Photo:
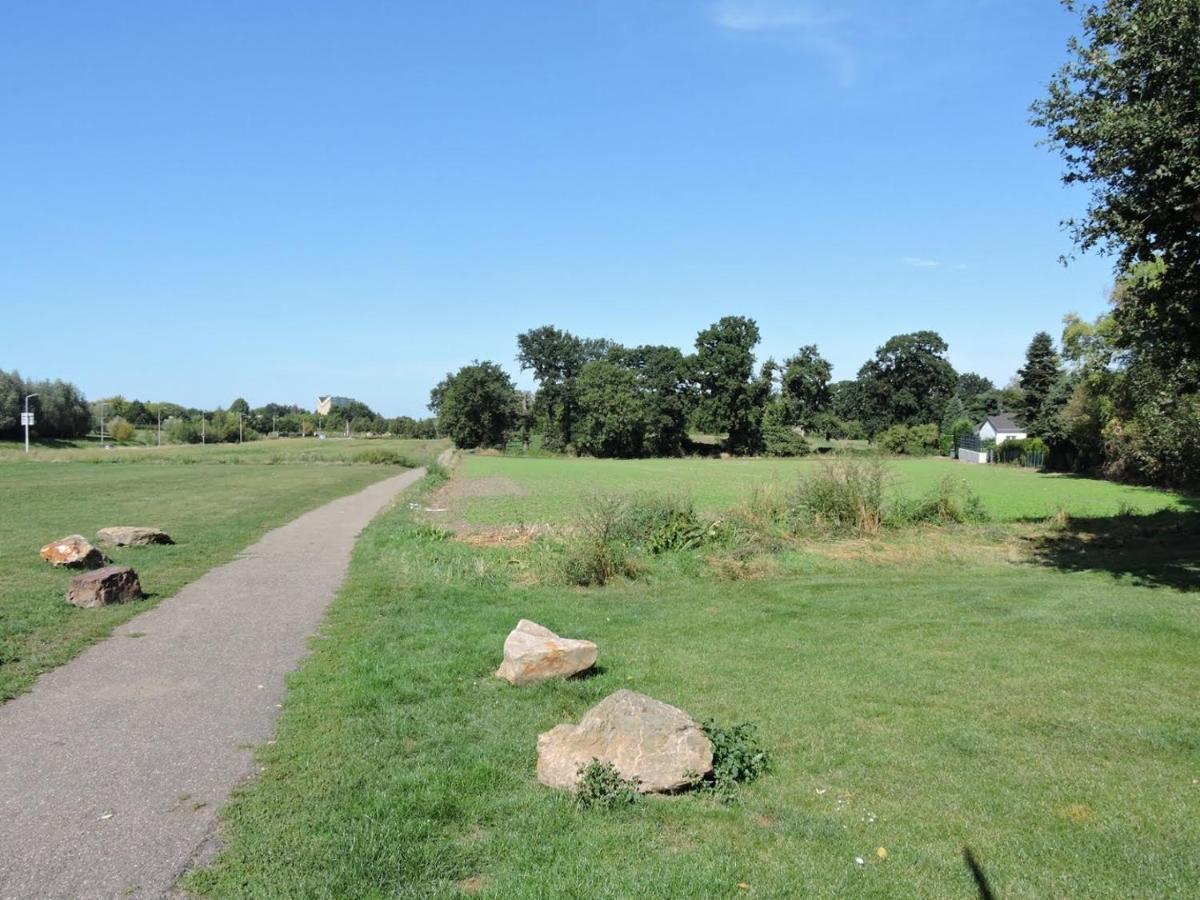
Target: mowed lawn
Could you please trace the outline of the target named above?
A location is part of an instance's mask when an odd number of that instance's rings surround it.
[[[244,445],[128,450],[40,450],[28,459],[9,452],[0,461],[0,666],[0,701],[27,689],[38,674],[64,662],[89,643],[109,633],[113,627],[174,592],[210,568],[227,561],[269,529],[285,523],[305,511],[401,471],[401,467],[350,462],[360,450],[384,446],[421,463],[430,459],[439,445],[432,442],[322,442],[297,440]],[[115,563],[134,566],[150,599],[99,610],[78,610],[67,602],[64,595],[74,571],[53,568],[37,554],[41,545],[76,532],[94,541],[97,529],[110,525],[149,525],[163,528],[178,542],[173,546],[106,550]]]
[[[721,577],[703,549],[647,558],[641,577],[582,590],[529,577],[537,547],[472,547],[416,522],[405,505],[378,519],[359,541],[350,575],[308,660],[292,679],[276,743],[261,749],[263,772],[225,812],[225,851],[213,868],[191,875],[188,886],[216,897],[970,897],[976,894],[960,852],[970,845],[1002,898],[1187,896],[1200,884],[1200,664],[1200,570],[1195,566],[1196,514],[1181,497],[980,466],[969,475],[990,504],[1003,497],[1007,517],[1035,515],[1074,496],[1082,510],[1132,497],[1151,507],[1179,507],[1143,521],[1126,517],[1112,546],[1094,545],[1068,558],[1036,547],[1075,536],[1025,524],[916,529],[860,540],[799,542],[738,578]],[[650,797],[630,808],[583,810],[535,780],[537,734],[569,721],[620,687],[638,690],[720,723],[755,722],[775,766],[727,806],[704,796]],[[522,496],[476,496],[480,521],[528,521],[565,512],[583,490],[690,486],[705,507],[735,499],[757,481],[751,465],[633,464],[475,458],[456,477],[509,477],[526,491]],[[592,676],[519,689],[493,678],[505,636],[522,616],[600,645],[599,671]],[[912,463],[908,471],[933,483],[943,468]],[[1155,542],[1156,554],[1138,555],[1141,541]],[[767,464],[789,478],[799,467]]]
[[[465,516],[470,525],[559,522],[577,518],[589,498],[597,494],[670,493],[691,497],[698,511],[714,514],[745,499],[756,488],[788,489],[815,467],[839,464],[836,459],[681,459],[623,460],[514,458],[470,454],[461,461],[459,477],[479,483]],[[1168,492],[1069,475],[1044,474],[1011,466],[971,465],[946,459],[896,459],[884,461],[900,493],[915,496],[934,489],[943,478],[960,479],[979,495],[990,517],[998,521],[1046,518],[1062,511],[1078,517],[1113,516],[1123,509],[1143,513],[1186,508],[1186,499]]]

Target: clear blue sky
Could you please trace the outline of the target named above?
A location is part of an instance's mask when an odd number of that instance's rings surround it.
[[[1060,161],[1037,143],[1026,112],[1063,58],[1075,20],[1051,0],[727,0],[512,0],[508,2],[58,2],[8,3],[0,33],[0,368],[75,381],[92,397],[116,393],[207,407],[245,398],[312,405],[318,392],[356,396],[388,415],[423,414],[429,388],[447,371],[475,358],[498,360],[516,374],[515,333],[546,323],[627,343],[691,344],[697,331],[726,313],[753,316],[763,330],[762,358],[816,342],[844,379],[893,333],[934,328],[949,341],[954,365],[1006,382],[1035,330],[1058,332],[1062,314],[1101,312],[1111,278],[1108,260],[1084,258],[1064,269],[1056,260],[1071,247],[1058,222],[1081,209],[1084,197],[1060,187]]]

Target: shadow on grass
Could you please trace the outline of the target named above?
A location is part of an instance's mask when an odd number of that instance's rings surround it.
[[[1032,561],[1036,564],[1068,571],[1102,571],[1117,577],[1129,577],[1137,584],[1153,587],[1168,587],[1187,592],[1200,592],[1200,502],[1188,511],[1169,510],[1147,515],[1122,515],[1111,517],[1070,519],[1061,526],[1029,539]]]

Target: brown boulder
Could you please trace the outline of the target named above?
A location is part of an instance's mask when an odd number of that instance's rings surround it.
[[[598,652],[597,645],[591,641],[562,638],[548,629],[536,623],[522,619],[508,636],[504,644],[504,661],[495,674],[514,685],[521,686],[556,677],[567,677],[590,668],[595,663]]]
[[[66,597],[72,604],[82,608],[92,608],[139,599],[144,596],[136,573],[131,567],[113,566],[106,567],[73,577]]]
[[[143,546],[161,544],[173,544],[174,542],[170,536],[159,529],[155,528],[136,526],[111,526],[99,530],[98,536],[102,543],[112,546]]]
[[[713,746],[697,722],[680,709],[633,691],[619,690],[584,714],[578,725],[562,724],[539,736],[537,774],[540,782],[550,787],[576,790],[580,771],[594,759],[610,763],[623,778],[638,778],[640,792],[667,792],[687,787],[698,776],[705,776],[712,770]]]
[[[106,560],[103,554],[84,537],[80,535],[71,535],[41,547],[40,556],[56,567],[91,568],[104,565]]]

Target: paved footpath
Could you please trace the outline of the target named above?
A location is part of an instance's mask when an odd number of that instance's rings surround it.
[[[234,788],[257,770],[252,748],[271,738],[284,694],[285,678],[297,665],[343,579],[357,535],[401,491],[424,475],[420,468],[379,482],[357,494],[328,503],[267,534],[232,562],[211,571],[152,609],[117,628],[112,636],[39,679],[31,691],[0,707],[0,898],[160,897],[169,894],[180,874],[213,854],[217,813]]]

